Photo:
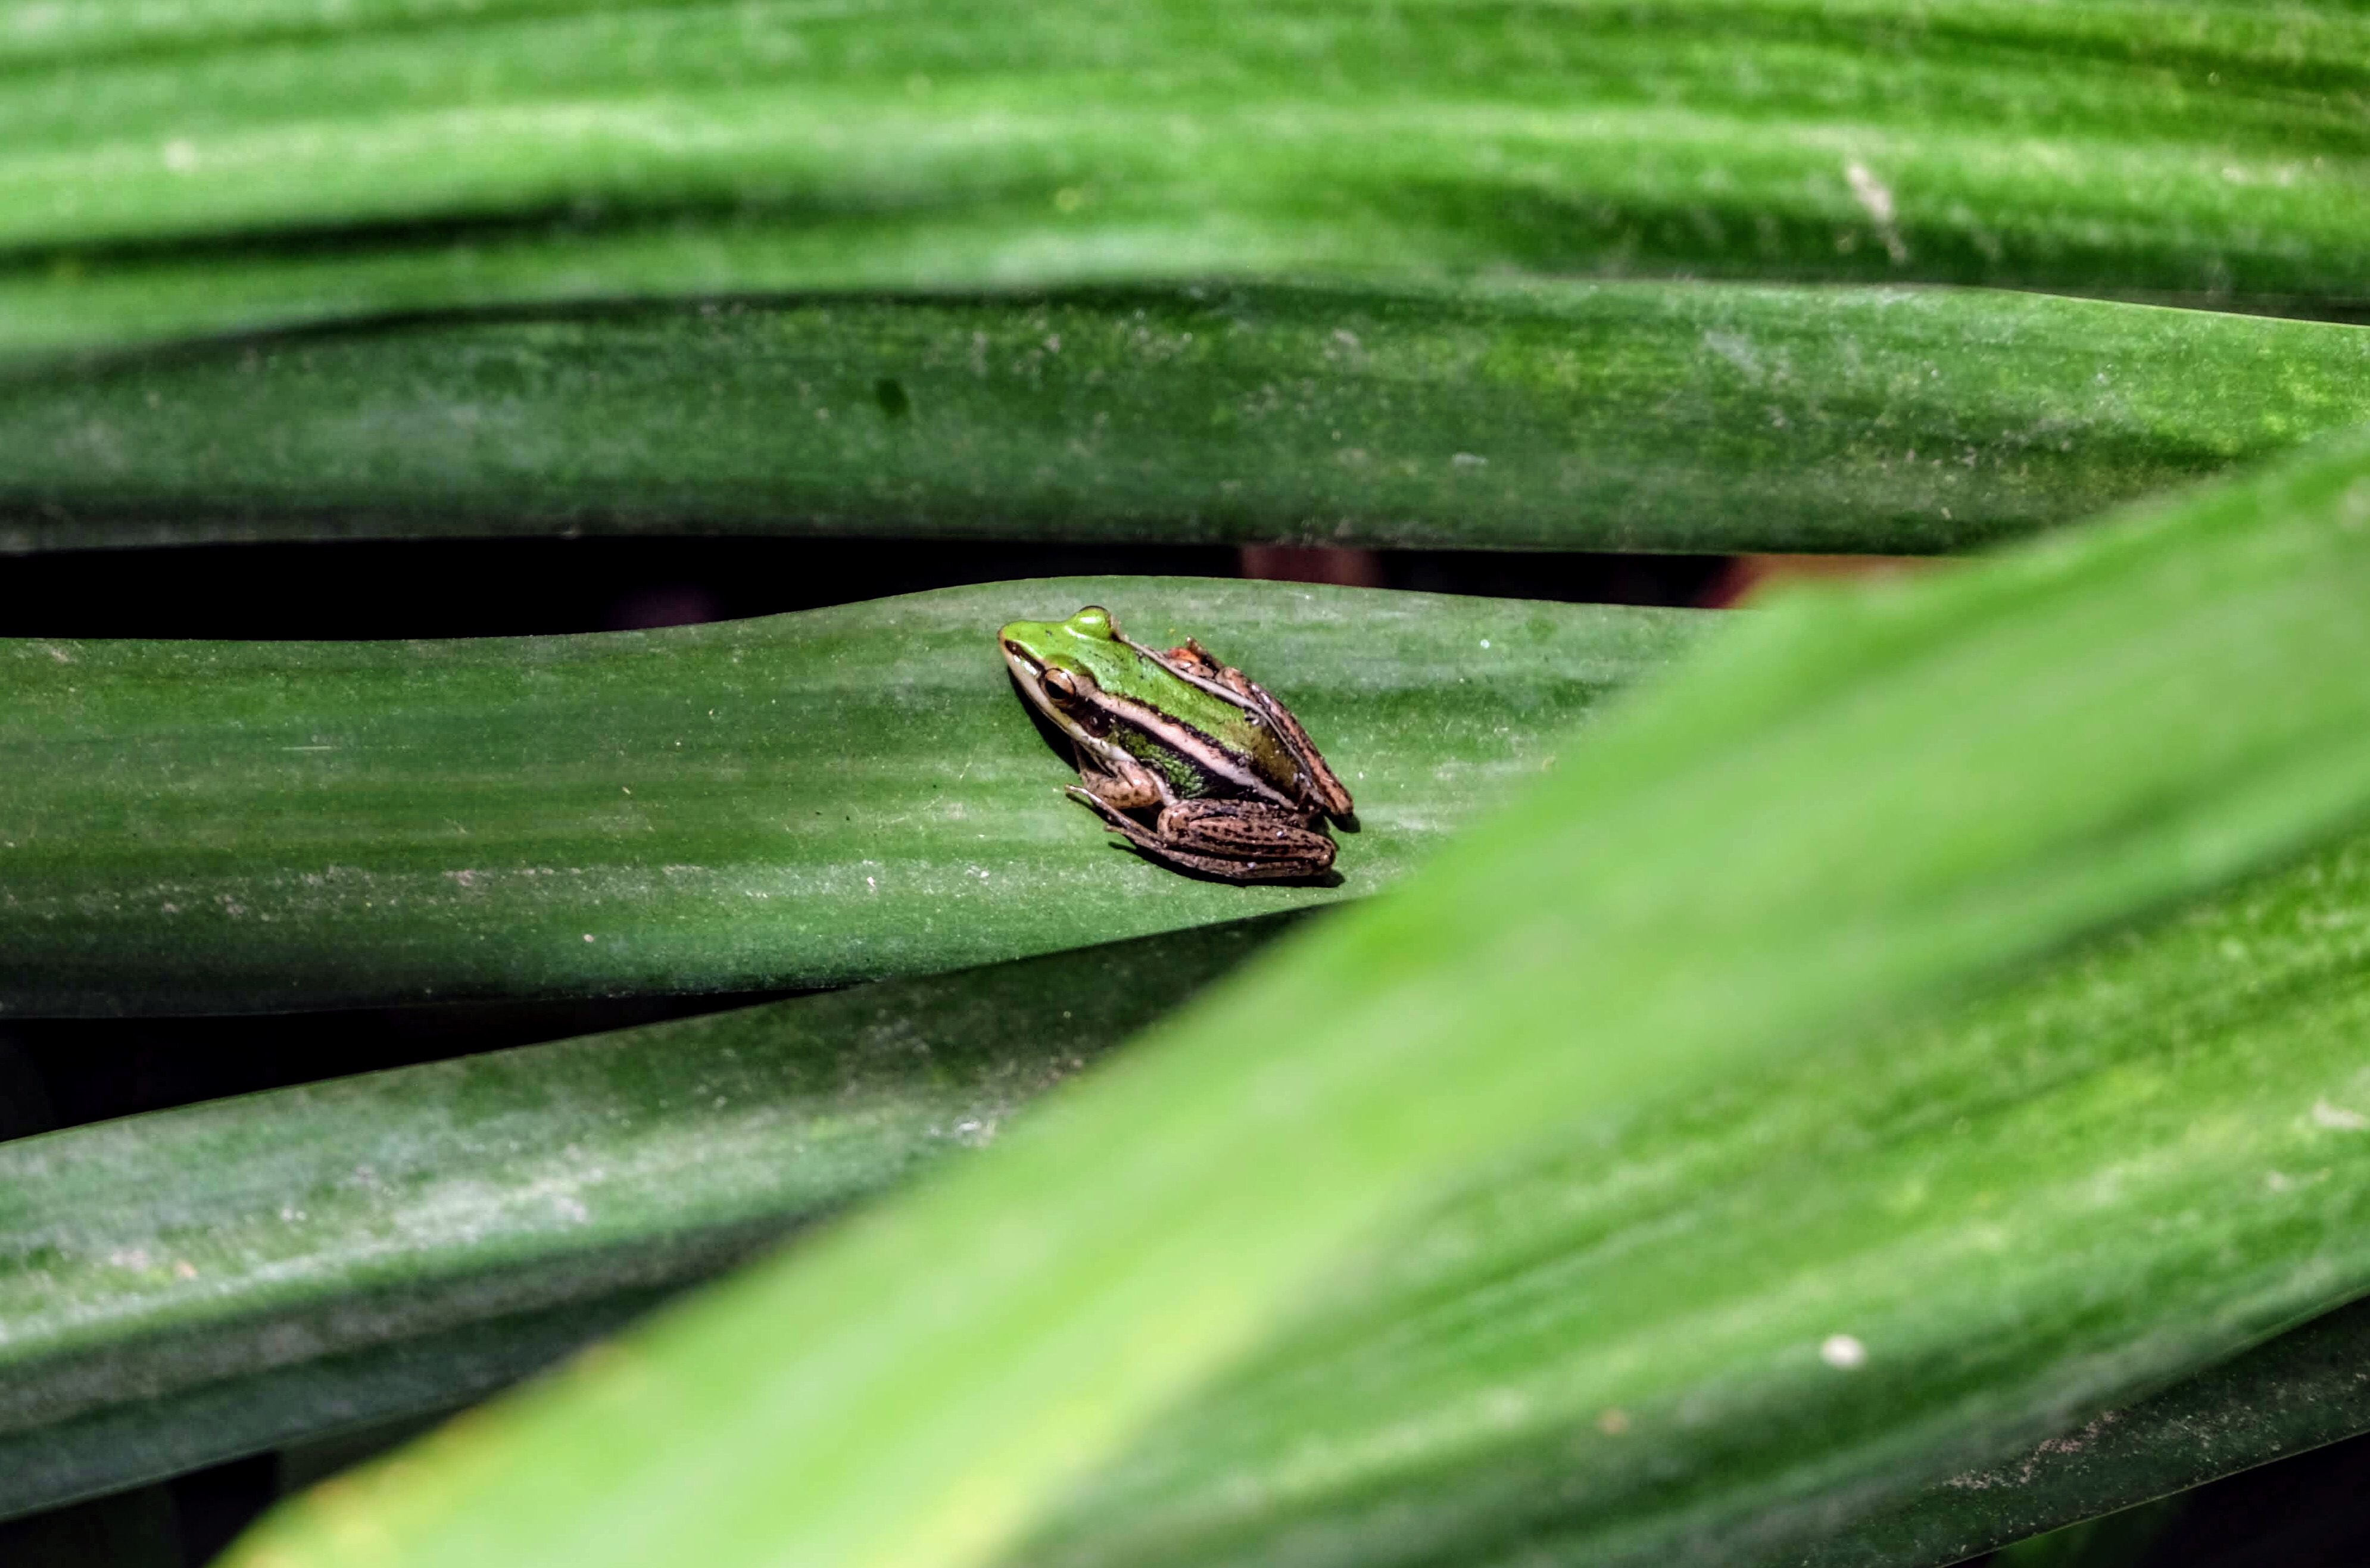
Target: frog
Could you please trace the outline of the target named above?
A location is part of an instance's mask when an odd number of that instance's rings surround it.
[[[1064,790],[1144,855],[1174,868],[1235,883],[1300,880],[1327,875],[1337,854],[1328,820],[1354,827],[1352,796],[1289,709],[1239,670],[1225,664],[1191,638],[1163,651],[1126,637],[1110,609],[1089,604],[1063,621],[1014,621],[998,630],[998,644],[1014,680],[1027,702],[1071,744],[1080,780]]]

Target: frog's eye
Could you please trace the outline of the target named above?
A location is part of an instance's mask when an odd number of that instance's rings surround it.
[[[1076,679],[1067,672],[1057,668],[1048,668],[1042,673],[1041,683],[1047,695],[1057,705],[1065,707],[1075,704],[1080,699]]]

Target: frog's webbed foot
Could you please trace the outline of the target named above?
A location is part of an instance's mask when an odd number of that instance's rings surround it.
[[[1223,801],[1182,801],[1162,810],[1156,828],[1146,826],[1086,789],[1073,786],[1067,793],[1101,817],[1106,825],[1148,856],[1192,872],[1235,881],[1289,880],[1320,876],[1331,867],[1336,849],[1332,840],[1296,813],[1260,803]]]

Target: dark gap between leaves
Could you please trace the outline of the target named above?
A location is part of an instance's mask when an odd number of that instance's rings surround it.
[[[1284,550],[1225,546],[1129,546],[834,538],[598,537],[575,539],[439,540],[209,545],[170,549],[64,552],[0,560],[0,636],[282,639],[367,639],[552,634],[635,629],[770,614],[981,582],[1057,576],[1259,576],[1420,590],[1584,602],[1667,605],[1698,604],[1720,589],[1728,556],[1428,551]]]
[[[796,991],[454,1004],[329,1012],[188,1018],[24,1019],[0,1025],[0,1102],[40,1101],[42,1116],[0,1120],[0,1132],[31,1133],[319,1081],[623,1028],[783,999]]]

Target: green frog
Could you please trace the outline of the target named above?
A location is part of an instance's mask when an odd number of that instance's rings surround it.
[[[1337,850],[1325,820],[1351,820],[1352,799],[1292,713],[1240,671],[1217,661],[1193,639],[1163,653],[1125,637],[1109,610],[1089,605],[1062,622],[1015,622],[1001,628],[998,644],[1023,694],[1074,745],[1081,783],[1065,790],[1147,856],[1186,870],[1234,881],[1295,879],[1320,876],[1331,866]],[[1149,824],[1131,813],[1157,811]]]

